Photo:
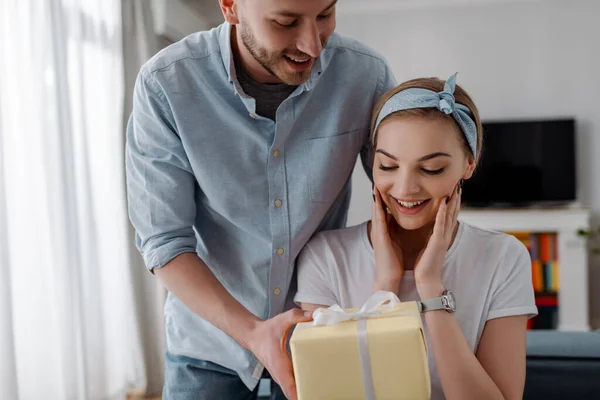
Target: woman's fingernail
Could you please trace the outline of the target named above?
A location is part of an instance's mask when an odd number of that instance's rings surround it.
[[[448,204],[450,200],[450,196],[447,196],[446,200],[446,204]]]
[[[304,314],[305,317],[310,317],[312,316],[312,312],[308,311],[307,310]]]

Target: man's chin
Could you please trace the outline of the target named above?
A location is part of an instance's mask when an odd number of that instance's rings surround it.
[[[288,71],[280,69],[275,71],[277,77],[285,84],[293,86],[297,86],[305,83],[309,78],[311,74],[310,70],[301,72],[295,71]]]
[[[298,86],[303,84],[309,79],[310,75],[310,73],[288,73],[286,74],[281,74],[278,76],[283,82],[284,83],[291,86]]]

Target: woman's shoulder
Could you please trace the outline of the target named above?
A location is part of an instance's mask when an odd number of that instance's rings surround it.
[[[364,250],[365,244],[368,244],[367,229],[367,225],[368,221],[357,225],[339,229],[322,231],[313,236],[309,241],[306,246],[313,254],[330,253],[349,253]]]
[[[528,253],[526,246],[518,239],[514,236],[504,232],[478,227],[461,221],[463,228],[462,234],[460,240],[461,247],[469,246],[467,248],[480,252],[484,252],[490,255],[502,256],[508,254],[517,254]]]

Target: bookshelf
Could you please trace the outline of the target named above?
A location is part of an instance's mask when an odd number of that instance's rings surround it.
[[[556,329],[564,331],[590,331],[589,308],[588,251],[586,239],[577,235],[577,229],[589,229],[590,219],[590,210],[578,208],[538,208],[516,209],[477,209],[463,208],[459,215],[459,220],[483,228],[513,233],[528,234],[538,238],[545,236],[555,250],[551,256],[557,265],[550,267],[555,280],[553,288],[541,287],[537,284],[532,283],[536,289],[536,301],[542,318],[550,318],[546,312],[548,308],[556,307]],[[536,267],[532,264],[532,274]]]

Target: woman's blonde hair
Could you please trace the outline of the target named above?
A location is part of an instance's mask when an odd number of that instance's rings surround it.
[[[393,96],[398,93],[407,89],[418,88],[429,90],[437,93],[443,91],[445,82],[437,78],[419,78],[407,81],[392,89],[383,95],[376,105],[373,112],[371,123],[370,135],[371,143],[377,118],[384,104]],[[483,132],[481,122],[477,108],[469,95],[457,84],[454,93],[455,101],[469,108],[471,112],[476,126],[477,134],[477,155],[474,161],[478,162],[481,156],[481,152],[483,145]],[[416,108],[418,109],[400,110],[389,115],[392,116],[417,116],[429,118],[442,118],[452,121],[461,133],[463,132],[452,116],[444,113],[436,108]],[[462,134],[462,143],[466,154],[473,154],[464,134]]]

